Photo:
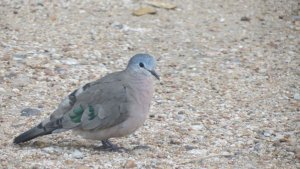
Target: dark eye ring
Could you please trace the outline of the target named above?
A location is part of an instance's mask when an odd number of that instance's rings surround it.
[[[140,68],[141,67],[144,67],[144,64],[143,63],[139,63]]]

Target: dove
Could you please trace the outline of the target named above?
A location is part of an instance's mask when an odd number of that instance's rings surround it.
[[[115,149],[119,147],[110,142],[110,138],[120,137],[128,135],[132,133],[142,126],[148,115],[153,94],[155,78],[159,80],[159,75],[155,70],[156,66],[156,62],[155,58],[148,54],[135,54],[129,61],[126,69],[106,75],[98,80],[86,84],[75,90],[61,101],[56,110],[47,118],[34,127],[16,137],[13,142],[17,144],[23,143],[40,136],[72,130],[76,134],[88,139],[97,140],[101,140],[103,148]]]

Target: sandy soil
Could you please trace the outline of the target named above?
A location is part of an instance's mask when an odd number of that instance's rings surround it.
[[[140,7],[149,6],[143,1],[135,0],[41,1],[20,1],[0,0],[0,125],[0,168],[75,168],[79,169],[92,168],[210,168],[300,168],[300,50],[300,6],[298,0],[213,0],[163,1],[174,3],[178,8],[171,10],[155,7],[156,15],[133,16],[132,12]],[[139,129],[136,133],[125,138],[111,139],[115,143],[130,150],[126,152],[110,152],[95,150],[100,142],[85,140],[68,132],[38,138],[21,146],[13,145],[12,141],[15,136],[36,124],[51,113],[63,97],[77,87],[111,72],[123,69],[131,56],[141,52],[146,52],[158,58],[158,70],[163,78],[157,84],[150,115],[144,126]],[[41,111],[21,117],[21,110],[30,107]]]

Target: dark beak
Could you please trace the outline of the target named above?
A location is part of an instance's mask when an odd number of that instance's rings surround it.
[[[160,80],[160,78],[158,74],[153,70],[148,70],[153,76],[159,80]]]

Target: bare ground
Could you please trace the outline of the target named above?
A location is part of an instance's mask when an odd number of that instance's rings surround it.
[[[153,15],[133,16],[132,11],[142,6],[148,6],[145,1],[133,0],[111,1],[107,0],[99,1],[94,0],[84,1],[19,1],[1,0],[0,5],[0,126],[0,168],[132,168],[261,168],[300,168],[300,132],[300,22],[299,1],[295,0],[274,1],[270,0],[208,0],[166,1],[177,5],[177,9],[171,10],[156,8],[157,13]],[[12,141],[15,136],[36,124],[51,113],[63,97],[77,87],[111,72],[123,69],[131,55],[146,51],[158,58],[158,68],[163,80],[157,82],[150,115],[144,126],[134,134],[124,138],[113,139],[114,143],[129,149],[128,152],[108,152],[95,150],[99,143],[83,139],[68,132],[39,138],[21,146],[13,145]],[[37,115],[21,116],[21,110],[28,107],[42,110]]]

